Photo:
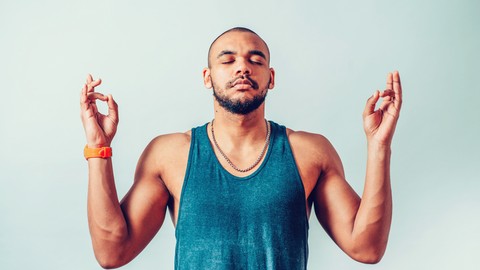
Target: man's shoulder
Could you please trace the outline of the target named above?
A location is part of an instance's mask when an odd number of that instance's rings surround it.
[[[329,142],[327,138],[321,134],[314,133],[305,131],[299,131],[293,130],[289,128],[286,128],[286,130],[287,136],[290,142],[290,143],[304,145],[308,146],[317,145],[329,144]]]
[[[296,153],[296,157],[300,158],[301,155],[307,161],[317,160],[321,160],[325,161],[329,160],[332,154],[336,152],[333,146],[328,139],[324,136],[320,134],[310,132],[302,131],[297,131],[287,128],[286,130],[287,136],[291,146],[293,152]]]
[[[171,170],[171,169],[176,170],[185,164],[186,166],[190,145],[191,135],[189,131],[182,133],[175,133],[160,135],[151,140],[151,141],[146,147],[139,161],[139,163],[151,168],[162,175]]]
[[[152,148],[152,150],[158,150],[162,149],[162,152],[167,151],[167,152],[171,151],[175,152],[175,150],[179,150],[186,147],[188,148],[190,144],[191,138],[191,130],[184,132],[173,133],[160,135],[152,139],[148,147]]]

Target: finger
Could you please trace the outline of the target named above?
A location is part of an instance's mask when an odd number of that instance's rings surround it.
[[[94,103],[97,99],[102,101],[106,101],[109,99],[106,96],[100,93],[96,92],[91,92],[87,94],[87,99],[88,99],[90,103]]]
[[[364,117],[374,113],[376,104],[380,97],[380,94],[378,90],[367,100],[367,102],[364,111],[363,116],[364,114]]]
[[[95,102],[94,99],[90,99],[88,95],[88,88],[87,84],[84,84],[83,88],[82,86],[80,101],[81,108],[84,110],[87,110],[91,104]]]
[[[116,124],[118,124],[119,117],[118,114],[118,105],[113,98],[114,97],[110,94],[108,95],[107,95],[108,113],[108,117]]]
[[[80,97],[80,103],[83,104],[87,101],[87,87],[85,83],[81,90]]]
[[[395,95],[395,106],[399,111],[402,103],[402,95],[403,97],[402,90],[402,89],[400,77],[398,70],[393,73],[393,88]]]
[[[378,107],[378,109],[383,111],[387,111],[389,106],[391,105],[393,101],[390,100],[390,97],[386,98],[384,98]]]
[[[382,110],[384,109],[393,102],[395,101],[395,94],[394,90],[387,89],[383,91],[381,91],[379,95],[382,100],[381,104],[379,106]]]
[[[84,86],[82,88],[80,96],[80,106],[82,110],[86,110],[88,107],[87,96],[87,87],[85,83]]]
[[[96,87],[102,83],[101,79],[99,79],[97,80],[91,81],[91,82],[87,84],[87,92],[93,92],[95,91],[95,87]]]
[[[379,94],[381,98],[388,100],[393,100],[395,96],[395,92],[393,90],[387,89],[385,90],[380,92],[380,94]]]
[[[100,77],[99,79],[93,81],[89,84],[93,87],[95,87],[101,84],[102,81]]]
[[[96,80],[94,80],[91,74],[88,74],[86,82],[87,86],[87,92],[93,92],[95,87],[101,84],[102,80],[100,78]]]
[[[393,75],[392,73],[388,73],[387,76],[386,89],[393,89]]]
[[[87,76],[86,83],[88,84],[92,82],[93,80],[93,78],[91,74],[88,74]]]

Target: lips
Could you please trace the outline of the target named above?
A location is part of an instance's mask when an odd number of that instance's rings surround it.
[[[236,80],[233,85],[233,86],[240,85],[247,85],[252,86],[252,83],[247,79],[238,79],[240,80]]]
[[[246,76],[242,76],[235,78],[228,82],[227,81],[226,88],[227,89],[231,88],[235,88],[238,90],[245,90],[252,89],[257,90],[259,87],[257,82],[251,78]]]

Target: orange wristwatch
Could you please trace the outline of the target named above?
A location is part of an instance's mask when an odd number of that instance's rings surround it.
[[[108,158],[112,156],[112,148],[110,147],[92,148],[88,148],[88,145],[86,145],[84,149],[84,156],[87,160],[90,158]]]

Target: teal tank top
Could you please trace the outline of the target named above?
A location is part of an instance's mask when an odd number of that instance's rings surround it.
[[[251,270],[276,269],[289,270],[306,269],[308,254],[308,221],[306,211],[305,192],[286,134],[286,128],[271,121],[271,135],[269,147],[264,160],[258,169],[247,177],[236,177],[224,169],[217,159],[207,135],[207,125],[192,129],[189,157],[181,195],[178,219],[175,233],[176,239],[175,269],[180,270],[191,269],[228,270],[247,269]]]

